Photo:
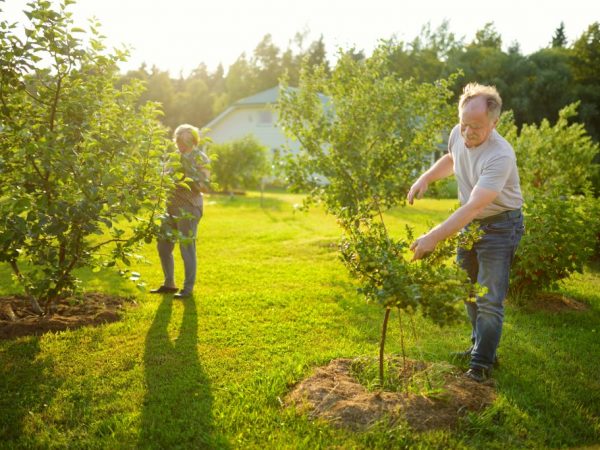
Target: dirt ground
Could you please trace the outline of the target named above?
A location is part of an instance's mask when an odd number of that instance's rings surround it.
[[[481,411],[491,404],[496,397],[495,383],[493,379],[483,383],[478,383],[464,376],[464,371],[455,367],[443,375],[443,384],[441,391],[429,396],[416,394],[407,389],[401,392],[381,391],[370,391],[356,380],[351,369],[354,359],[337,359],[330,362],[327,366],[318,368],[312,376],[296,385],[284,401],[287,406],[295,406],[299,411],[308,413],[310,417],[323,419],[335,425],[355,430],[365,430],[377,421],[386,420],[393,424],[404,420],[412,428],[418,431],[455,427],[460,417],[469,412]],[[584,311],[590,308],[586,304],[560,294],[552,293],[541,293],[537,298],[526,306],[527,310],[554,313],[570,311]],[[410,379],[419,372],[427,369],[430,364],[422,361],[408,360],[397,375],[406,384],[410,384]]]
[[[55,306],[50,314],[43,316],[36,315],[31,308],[30,304],[25,298],[16,296],[0,297],[0,339],[11,339],[28,335],[41,335],[50,331],[60,331],[89,325],[93,326],[120,320],[120,315],[125,305],[135,305],[134,300],[100,293],[86,293],[81,299],[71,298],[62,299],[56,302]]]
[[[543,311],[555,313],[570,311],[586,311],[590,307],[586,304],[558,293],[539,293],[533,301],[526,305],[528,311]]]
[[[465,377],[459,368],[444,375],[444,385],[442,391],[430,397],[404,391],[399,392],[383,391],[370,392],[354,378],[351,369],[352,359],[334,359],[326,366],[317,369],[314,375],[298,384],[286,398],[287,406],[293,405],[302,412],[307,412],[312,419],[321,418],[335,425],[357,431],[364,430],[380,420],[387,420],[392,425],[400,421],[406,421],[412,429],[419,431],[455,427],[460,417],[470,411],[479,411],[490,405],[496,397],[495,386],[492,379],[484,383],[478,383]],[[419,361],[411,361],[407,368],[410,373],[399,375],[406,380],[417,370],[426,368],[430,364]]]

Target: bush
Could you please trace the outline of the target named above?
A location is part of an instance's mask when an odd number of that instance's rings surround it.
[[[269,174],[269,167],[267,150],[253,135],[249,135],[241,139],[221,144],[215,144],[211,145],[210,150],[212,161],[211,165],[212,179],[222,191],[231,193],[235,190],[251,189],[259,187],[262,179]]]
[[[503,114],[500,131],[513,144],[517,157],[525,203],[524,207],[526,231],[516,256],[511,275],[511,291],[523,298],[530,297],[540,290],[556,288],[558,282],[576,272],[581,272],[584,265],[593,254],[600,228],[600,218],[598,202],[591,193],[592,180],[597,166],[591,163],[600,148],[587,134],[582,124],[568,122],[577,113],[577,103],[564,107],[560,112],[558,120],[552,127],[546,119],[539,125],[524,125],[519,134],[510,113]]]
[[[568,277],[575,272],[581,273],[585,264],[594,253],[600,222],[600,211],[598,200],[591,197],[570,197],[562,198],[556,194],[531,197],[525,206],[526,222],[526,232],[523,238],[512,270],[511,291],[519,298],[529,298],[540,290],[556,288],[559,281]]]
[[[0,104],[0,172],[2,176],[0,187],[0,260],[8,263],[38,313],[42,312],[40,304],[49,307],[54,299],[76,289],[79,283],[73,272],[76,268],[110,266],[120,260],[127,264],[135,245],[142,240],[150,241],[156,229],[154,221],[167,186],[160,178],[160,159],[169,144],[164,130],[158,121],[159,111],[154,104],[135,107],[143,88],[139,83],[125,84],[119,90],[115,86],[119,78],[117,62],[125,59],[124,53],[106,54],[97,30],[98,24],[92,24],[89,40],[80,39],[85,30],[74,28],[66,7],[70,2],[65,1],[58,11],[52,10],[50,2],[38,1],[28,4],[31,9],[26,12],[31,22],[25,29],[26,40],[21,40],[15,32],[20,26],[2,21],[0,29]]]

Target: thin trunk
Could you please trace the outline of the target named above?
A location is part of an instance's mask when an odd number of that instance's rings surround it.
[[[382,329],[381,339],[380,343],[379,364],[379,375],[380,385],[383,389],[384,381],[384,351],[388,321],[391,310],[390,308],[386,308]]]
[[[31,294],[27,288],[23,274],[19,270],[16,260],[11,260],[10,263],[11,267],[24,289],[27,297],[30,302],[31,307],[35,314],[43,315],[44,313],[39,304],[36,298]]]

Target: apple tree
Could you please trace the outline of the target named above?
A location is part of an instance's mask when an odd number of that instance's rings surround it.
[[[349,52],[340,52],[337,64],[329,76],[324,70],[311,68],[303,71],[298,89],[286,88],[278,105],[281,123],[291,137],[298,140],[302,148],[298,154],[289,154],[286,165],[288,179],[293,190],[308,193],[306,204],[322,202],[327,212],[335,216],[343,232],[340,248],[341,259],[360,285],[359,289],[369,301],[378,304],[385,309],[380,350],[380,380],[383,384],[383,354],[386,328],[391,308],[409,314],[419,311],[439,324],[446,324],[460,316],[458,305],[469,298],[471,287],[465,272],[447,258],[454,250],[458,237],[439,244],[434,253],[422,261],[410,262],[409,247],[413,239],[412,230],[397,233],[385,224],[385,211],[405,204],[405,196],[416,177],[431,164],[431,154],[442,140],[442,130],[450,129],[456,109],[449,105],[451,80],[440,80],[434,83],[418,83],[412,79],[401,79],[393,70],[390,57],[394,50],[393,45],[384,43],[369,58],[358,60]],[[474,236],[469,236],[464,239],[472,243]]]
[[[169,145],[165,131],[158,121],[160,111],[156,104],[136,105],[143,90],[142,84],[133,81],[117,88],[119,76],[117,63],[127,58],[126,51],[105,49],[97,22],[91,20],[88,31],[75,27],[68,8],[72,1],[66,0],[54,8],[49,1],[34,0],[24,12],[29,22],[23,25],[0,20],[0,260],[9,264],[15,276],[38,313],[49,309],[54,300],[77,289],[79,283],[75,273],[77,268],[111,266],[120,260],[127,265],[138,242],[150,241],[156,230],[155,220],[169,183],[161,177],[160,163]]]

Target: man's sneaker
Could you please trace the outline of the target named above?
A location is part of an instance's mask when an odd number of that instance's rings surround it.
[[[486,369],[475,367],[477,368],[470,368],[465,374],[465,376],[475,381],[480,383],[485,381],[489,379],[490,375],[490,371]]]

